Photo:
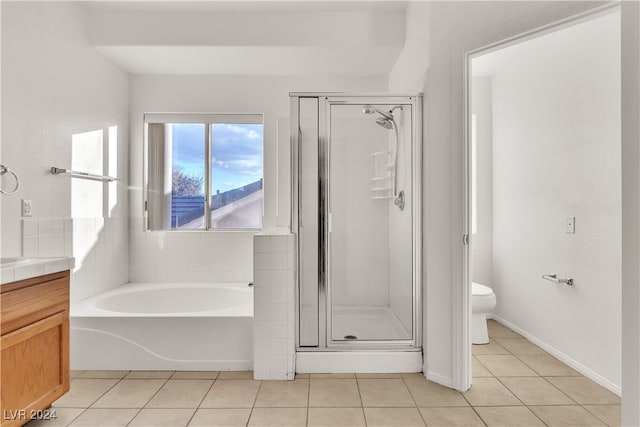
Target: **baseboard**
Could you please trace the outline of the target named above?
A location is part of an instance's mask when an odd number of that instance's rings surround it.
[[[426,377],[428,380],[444,386],[450,388],[454,389],[452,378],[448,377],[429,371],[426,372]]]
[[[492,314],[491,318],[521,335],[561,361],[575,370],[617,395],[621,397],[621,387],[617,385],[580,363],[558,350],[550,346],[543,341],[502,318],[493,314]]]

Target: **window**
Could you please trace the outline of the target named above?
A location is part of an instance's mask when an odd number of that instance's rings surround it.
[[[263,185],[263,125],[262,115],[252,114],[145,114],[146,179],[146,205],[147,230],[159,230],[260,229],[262,225]]]

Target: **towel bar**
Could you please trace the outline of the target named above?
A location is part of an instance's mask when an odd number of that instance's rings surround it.
[[[63,168],[51,167],[51,173],[55,175],[64,174],[68,175],[82,178],[95,180],[106,181],[111,182],[120,180],[119,178],[108,176],[100,175],[84,172],[75,171]]]
[[[559,284],[566,284],[570,286],[573,286],[573,279],[571,278],[558,278],[556,274],[552,274],[548,275],[543,275],[542,278],[556,283]]]

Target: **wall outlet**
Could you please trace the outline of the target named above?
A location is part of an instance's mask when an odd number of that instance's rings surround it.
[[[567,217],[566,220],[566,233],[575,234],[575,217]]]
[[[28,199],[22,199],[22,217],[32,217],[32,200]]]

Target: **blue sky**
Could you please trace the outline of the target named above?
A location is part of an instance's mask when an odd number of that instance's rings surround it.
[[[263,162],[262,156],[263,126],[259,124],[213,124],[212,129],[212,183],[211,190],[214,195],[218,189],[222,192],[248,184],[262,178]],[[204,125],[198,124],[174,124],[172,128],[173,146],[173,167],[179,167],[192,176],[204,176]]]

